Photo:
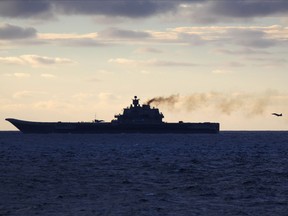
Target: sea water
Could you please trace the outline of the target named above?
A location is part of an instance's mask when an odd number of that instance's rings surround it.
[[[178,215],[227,215],[231,216],[244,215],[288,215],[288,132],[252,132],[246,131],[230,132],[215,134],[161,134],[120,134],[80,135],[66,134],[30,135],[17,132],[0,132],[0,215],[8,216],[13,215],[25,216],[42,215],[86,216],[103,215]]]

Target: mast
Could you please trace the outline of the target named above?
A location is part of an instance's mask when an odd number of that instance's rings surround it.
[[[134,95],[134,99],[132,99],[132,100],[134,107],[138,107],[139,105],[139,100],[136,95],[135,97]]]

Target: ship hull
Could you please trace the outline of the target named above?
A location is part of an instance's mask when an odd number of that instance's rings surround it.
[[[91,122],[37,122],[20,120],[11,118],[5,119],[12,124],[22,132],[25,133],[71,133],[82,134],[89,133],[93,134],[102,133],[218,133],[220,127],[219,123],[212,123],[208,122],[202,123],[168,123],[146,124],[137,123],[131,124],[110,123],[106,122],[97,123]]]

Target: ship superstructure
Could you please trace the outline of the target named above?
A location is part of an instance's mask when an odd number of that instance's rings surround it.
[[[113,116],[117,119],[112,120],[112,122],[117,123],[115,122],[126,124],[157,124],[163,123],[162,119],[164,118],[164,114],[160,113],[158,108],[151,108],[150,105],[146,104],[141,105],[140,106],[138,97],[136,96],[135,95],[131,105],[123,110],[123,114],[120,114]]]

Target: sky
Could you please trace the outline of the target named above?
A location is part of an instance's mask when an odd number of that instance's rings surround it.
[[[133,97],[137,95],[141,103],[157,98],[151,105],[160,109],[166,122],[220,122],[222,130],[288,130],[288,1],[284,0],[62,0],[0,0],[0,130],[17,130],[4,118],[15,118],[36,121],[91,121],[95,118],[110,121],[126,107],[130,105]],[[272,116],[272,112],[283,113],[282,117]]]

